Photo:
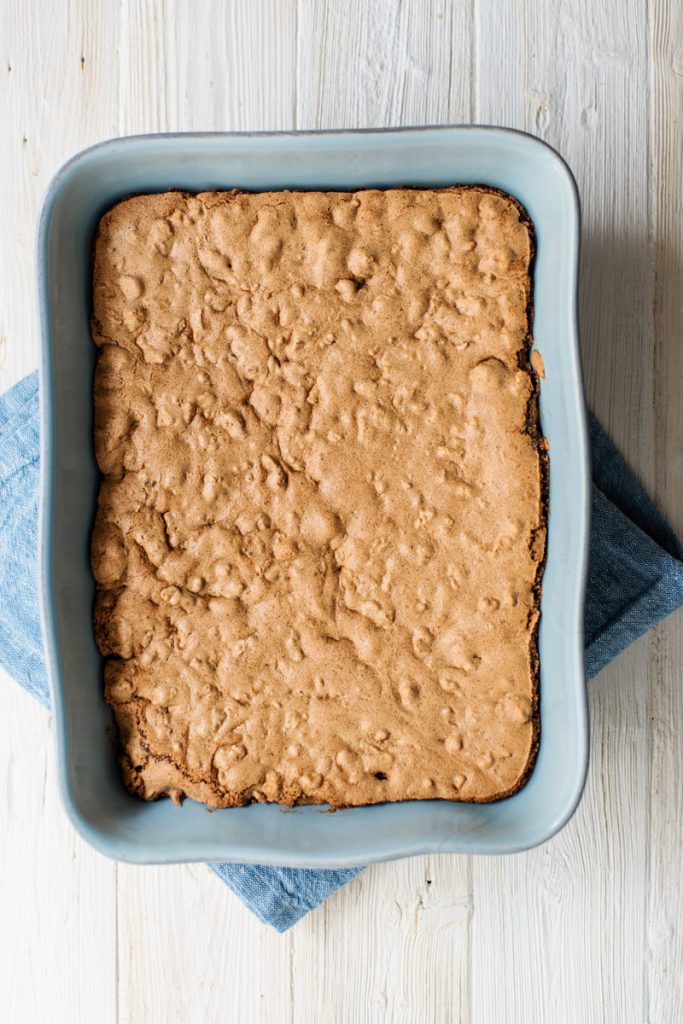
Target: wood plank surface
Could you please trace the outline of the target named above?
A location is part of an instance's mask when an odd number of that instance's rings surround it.
[[[0,1019],[22,1024],[36,1021],[109,1024],[230,1021],[311,1024],[409,1022],[657,1024],[680,1021],[683,1004],[683,739],[683,615],[677,614],[619,658],[591,686],[591,765],[585,797],[571,824],[540,849],[508,858],[427,857],[373,867],[283,937],[263,927],[203,865],[143,869],[107,862],[77,838],[58,803],[51,719],[0,672]],[[145,131],[331,128],[476,121],[522,128],[549,140],[567,158],[579,182],[583,204],[582,339],[589,401],[679,531],[683,531],[683,288],[683,145],[683,15],[674,0],[546,0],[201,0],[0,0],[0,125],[5,155],[0,170],[0,391],[37,365],[33,254],[35,222],[44,188],[57,167],[74,152],[102,138]]]
[[[651,193],[651,232],[654,261],[654,393],[655,401],[654,494],[681,538],[683,534],[683,43],[683,7],[678,3],[658,2],[650,11],[651,95],[650,145]],[[647,710],[651,735],[651,757],[649,779],[649,868],[644,951],[648,1022],[676,1022],[683,1012],[683,761],[683,618],[680,613],[653,633],[650,698]]]
[[[83,1021],[116,1024],[118,1017],[116,934],[116,866],[91,850],[70,827],[58,798],[52,721],[44,711],[0,670],[0,1020],[20,1024]],[[115,106],[102,102],[118,73],[116,51],[107,47],[119,19],[109,6],[81,0],[67,4],[0,3],[0,129],[4,153],[0,165],[0,392],[37,366],[38,357],[34,280],[34,229],[43,193],[59,164],[85,145],[116,132]],[[93,69],[82,68],[81,56],[86,47],[98,56]]]

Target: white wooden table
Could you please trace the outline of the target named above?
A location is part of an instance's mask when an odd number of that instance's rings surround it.
[[[536,851],[503,859],[436,856],[374,867],[283,937],[260,925],[204,866],[142,869],[113,864],[92,851],[75,835],[58,803],[51,719],[6,677],[0,678],[0,1020],[13,1024],[156,1022],[413,1022],[659,1024],[683,1020],[683,616],[678,614],[631,648],[590,685],[591,767],[585,798],[564,832]],[[107,136],[147,131],[316,128],[476,122],[525,128],[554,144],[573,166],[583,196],[584,228],[581,319],[589,401],[679,531],[683,530],[683,10],[677,0],[318,0],[0,0],[0,387],[6,387],[38,364],[33,259],[35,221],[42,193],[55,169],[74,152]]]

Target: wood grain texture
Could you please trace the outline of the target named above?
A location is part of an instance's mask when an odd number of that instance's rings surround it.
[[[109,1024],[117,1023],[116,866],[93,852],[70,827],[58,798],[52,723],[47,714],[0,671],[0,1020],[28,1024],[40,1021],[96,1021]],[[0,128],[4,153],[0,172],[0,391],[37,366],[38,353],[34,287],[34,228],[42,196],[55,169],[76,150],[117,130],[104,99],[117,74],[115,51],[107,49],[117,17],[110,18],[110,5],[74,2],[38,8],[35,4],[0,3]],[[86,48],[98,55],[92,70],[80,62]]]
[[[379,0],[367,5],[338,0],[322,3],[305,0],[299,2],[295,126],[301,129],[326,128],[360,128],[395,125],[459,123],[471,120],[473,56],[471,45],[474,7],[470,0],[447,4],[438,0]]]
[[[215,877],[205,865],[141,869],[124,865],[119,866],[119,1020],[135,1024],[183,1022],[258,1021],[287,1024],[294,1019],[291,1012],[291,966],[289,940],[262,926]]]
[[[102,1024],[117,1024],[116,897],[116,866],[91,850],[70,827],[58,798],[52,720],[4,674],[0,681],[0,924],[0,1020],[22,1024],[38,1022],[96,1021]]]
[[[0,1019],[14,1022],[260,1022],[311,1024],[402,1022],[674,1023],[681,1014],[683,778],[683,617],[680,613],[625,653],[591,685],[591,767],[584,801],[566,829],[540,849],[509,858],[432,857],[373,867],[283,937],[263,928],[203,866],[149,869],[115,866],[92,852],[75,836],[57,802],[51,722],[7,677],[0,678]],[[5,156],[0,168],[0,343],[0,390],[38,363],[33,276],[34,224],[50,174],[73,152],[104,137],[143,131],[321,128],[480,121],[524,128],[558,146],[578,177],[583,205],[582,337],[590,402],[679,530],[683,530],[683,347],[680,343],[683,197],[683,18],[674,0],[548,0],[544,5],[522,0],[256,0],[54,0],[0,0],[0,124]]]
[[[373,866],[292,932],[293,995],[294,1021],[309,1024],[324,1022],[390,1021],[449,1022],[470,1019],[468,979],[472,898],[469,859],[464,857],[423,857],[388,865]],[[349,925],[349,921],[363,921],[362,935]]]
[[[651,204],[654,276],[655,497],[683,537],[683,347],[681,343],[683,312],[683,9],[680,4],[661,1],[650,8],[651,92],[650,150],[651,164]],[[683,888],[681,884],[683,819],[683,630],[679,613],[678,628],[670,620],[653,632],[649,713],[651,737],[649,868],[645,955],[648,1022],[670,1024],[680,1018],[683,1006]]]

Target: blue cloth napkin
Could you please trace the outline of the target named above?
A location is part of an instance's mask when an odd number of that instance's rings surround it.
[[[592,532],[586,613],[586,668],[590,678],[633,641],[683,604],[683,547],[594,418],[590,423],[593,465]],[[33,372],[0,398],[0,664],[46,707],[50,707],[42,650],[37,591],[37,503],[39,451],[38,374]],[[263,922],[283,932],[363,869],[329,871],[262,867],[222,863],[209,866]]]

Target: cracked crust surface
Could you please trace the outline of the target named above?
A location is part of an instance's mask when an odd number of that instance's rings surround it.
[[[95,447],[102,478],[91,548],[96,583],[95,632],[105,663],[105,689],[119,728],[124,783],[142,799],[189,796],[216,807],[259,801],[328,803],[335,807],[419,798],[483,801],[514,793],[530,772],[538,741],[536,633],[545,542],[545,454],[537,426],[536,385],[528,361],[533,242],[530,222],[514,199],[482,186],[438,190],[370,190],[353,193],[171,193],[126,199],[102,217],[95,245],[93,338],[99,349],[95,380]]]

